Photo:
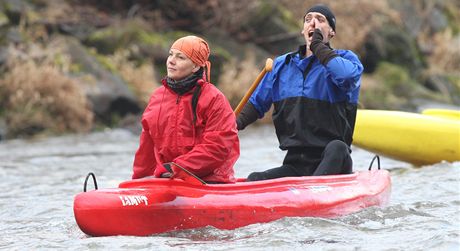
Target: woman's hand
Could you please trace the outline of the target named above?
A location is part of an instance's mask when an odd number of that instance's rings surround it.
[[[171,165],[167,163],[166,163],[161,166],[157,167],[154,172],[154,177],[161,178],[170,178],[172,175],[172,173],[168,171],[165,165]]]

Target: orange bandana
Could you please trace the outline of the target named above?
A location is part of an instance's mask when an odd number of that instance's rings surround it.
[[[208,59],[210,54],[210,50],[207,42],[201,38],[194,36],[185,36],[175,41],[171,47],[171,49],[175,49],[180,51],[185,54],[189,58],[196,64],[201,67],[207,67],[207,73],[208,81],[210,81],[210,71],[211,65]]]

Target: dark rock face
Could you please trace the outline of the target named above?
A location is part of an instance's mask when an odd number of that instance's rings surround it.
[[[7,132],[8,128],[4,120],[2,119],[0,119],[0,141],[4,140],[5,138],[6,140]]]
[[[66,42],[68,53],[72,58],[72,60],[82,66],[84,72],[89,73],[95,78],[93,83],[86,83],[83,88],[92,105],[95,115],[103,120],[107,120],[112,114],[117,114],[123,116],[130,113],[135,114],[139,113],[141,110],[139,103],[134,95],[125,82],[118,76],[105,69],[100,65],[95,57],[87,53],[87,51],[75,40],[70,39]]]
[[[445,97],[447,97],[451,103],[455,104],[460,105],[460,96],[456,95],[460,92],[460,86],[455,85],[452,81],[450,81],[448,77],[442,75],[436,74],[431,74],[425,78],[425,80],[423,84],[426,88],[436,93],[439,93]]]
[[[10,24],[14,25],[18,25],[20,23],[22,14],[28,9],[30,9],[30,5],[25,1],[19,0],[4,0],[0,5],[0,6],[4,11],[9,20]]]
[[[369,33],[364,44],[364,53],[362,61],[365,66],[365,72],[370,73],[374,72],[379,62],[384,61],[404,66],[412,73],[419,72],[425,65],[422,59],[420,50],[409,34],[399,27],[393,26],[383,26],[380,30]]]

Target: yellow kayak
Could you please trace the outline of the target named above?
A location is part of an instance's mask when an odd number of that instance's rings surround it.
[[[433,116],[441,117],[443,118],[459,120],[460,122],[460,110],[441,109],[426,109],[422,111],[422,114]]]
[[[438,109],[427,112],[431,115],[396,111],[374,110],[366,110],[360,109],[358,111],[353,139],[353,145],[381,155],[391,158],[411,163],[418,166],[432,164],[440,162],[444,160],[449,162],[460,161],[460,116],[456,117],[454,112],[442,111]]]

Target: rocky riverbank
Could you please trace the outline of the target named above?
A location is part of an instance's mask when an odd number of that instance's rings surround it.
[[[234,108],[263,66],[266,58],[294,50],[303,41],[300,32],[304,11],[316,1],[281,0],[226,1],[214,0],[137,1],[115,0],[1,0],[0,6],[0,138],[25,137],[43,135],[86,132],[103,128],[125,126],[138,130],[138,117],[148,101],[150,94],[165,74],[165,62],[170,44],[179,37],[188,34],[197,34],[207,39],[211,45],[212,82],[225,93]],[[459,107],[460,100],[460,3],[456,1],[423,0],[419,1],[373,0],[339,1],[327,0],[323,2],[331,6],[337,16],[337,35],[332,42],[332,47],[351,49],[359,55],[365,67],[360,101],[363,108],[392,109],[414,111],[425,101]]]

